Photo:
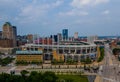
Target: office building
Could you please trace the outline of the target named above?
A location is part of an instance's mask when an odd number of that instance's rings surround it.
[[[68,40],[68,29],[64,29],[63,28],[62,33],[63,40]]]
[[[45,37],[41,38],[40,43],[43,44],[51,45],[52,43],[52,38],[47,37],[43,38]]]
[[[22,35],[18,35],[17,38],[17,46],[19,46],[23,45],[27,43],[27,36],[26,35],[20,36]]]
[[[33,43],[33,35],[32,34],[28,34],[27,37],[28,43]]]
[[[3,28],[2,37],[8,39],[12,39],[13,38],[12,29],[13,31],[12,26],[9,22],[6,22],[3,26],[2,30]]]
[[[88,36],[87,38],[87,42],[90,43],[94,43],[94,41],[98,39],[98,36]]]
[[[2,31],[0,31],[0,39],[2,39]]]
[[[13,39],[12,37],[13,41],[13,46],[16,47],[17,43],[17,39],[16,41],[17,37],[17,30],[16,26],[12,26],[12,31]]]
[[[12,41],[13,44],[12,43],[13,46],[14,48],[16,45],[16,41],[17,31],[16,27],[11,25],[11,23],[7,22],[3,25],[2,31],[3,29],[2,34],[2,39],[6,39],[13,40],[13,43]]]
[[[58,36],[56,35],[54,35],[54,42],[56,42],[57,44],[58,40]]]
[[[5,48],[9,48],[13,47],[13,40],[11,39],[0,39],[0,47]]]
[[[60,43],[58,42],[62,41],[62,34],[60,33],[57,34],[58,39],[57,42]]]
[[[78,32],[75,32],[74,35],[74,39],[78,39]]]

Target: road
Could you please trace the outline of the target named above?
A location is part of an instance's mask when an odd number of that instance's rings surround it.
[[[120,82],[120,70],[119,63],[116,59],[112,54],[112,53],[108,45],[106,43],[105,45],[105,51],[104,64],[102,65],[103,71],[100,73],[102,78],[102,82]]]

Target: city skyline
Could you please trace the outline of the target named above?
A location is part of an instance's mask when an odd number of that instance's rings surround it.
[[[0,0],[0,28],[1,26],[0,30],[1,30],[4,23],[8,21],[13,25],[15,25],[16,26],[18,30],[18,34],[22,35],[27,34],[38,34],[42,36],[47,36],[53,34],[61,33],[62,31],[62,29],[68,29],[69,31],[69,35],[72,36],[74,35],[74,32],[78,32],[80,37],[81,36],[98,35],[120,35],[119,30],[120,30],[119,25],[120,27],[119,23],[120,19],[119,20],[120,15],[120,11],[118,11],[120,1],[118,0],[113,0],[115,1],[109,0],[65,0],[49,0],[51,1],[45,0],[26,0],[28,1],[20,0]]]

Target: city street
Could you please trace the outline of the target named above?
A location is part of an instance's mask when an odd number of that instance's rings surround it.
[[[104,64],[102,66],[103,69],[102,70],[100,74],[101,74],[102,82],[120,82],[120,70],[119,63],[116,59],[112,54],[111,50],[110,50],[108,45],[105,45],[105,51]]]

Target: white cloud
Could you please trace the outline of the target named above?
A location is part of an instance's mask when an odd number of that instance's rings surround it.
[[[1,17],[3,18],[0,18],[0,20],[9,20],[20,23],[20,24],[25,23],[39,22],[43,18],[46,16],[47,16],[49,15],[45,15],[51,10],[57,8],[57,7],[62,5],[64,1],[65,0],[56,0],[47,2],[47,0],[46,1],[44,0],[28,0],[30,1],[24,0],[0,0],[0,13],[1,11],[0,16]],[[11,16],[12,20],[10,18]]]
[[[91,0],[73,0],[71,4],[73,7],[81,8],[83,6],[87,5],[91,3]]]
[[[49,3],[51,4],[46,3],[42,4],[37,4],[37,1],[40,1],[38,0],[33,0],[32,3],[28,4],[23,7],[21,7],[21,10],[18,18],[17,16],[15,19],[20,21],[20,19],[22,23],[29,22],[37,21],[40,20],[40,17],[43,17],[46,13],[55,8],[61,5],[63,2],[62,0],[58,0],[55,2]]]
[[[63,0],[59,0],[54,3],[51,5],[54,7],[60,6],[63,2]]]
[[[108,0],[73,0],[70,5],[77,8],[80,8],[88,6],[92,6],[100,4],[107,3],[110,1]]]
[[[108,10],[106,10],[102,12],[103,15],[107,15],[111,12]]]
[[[84,11],[80,11],[80,10],[73,9],[73,10],[66,12],[60,12],[59,15],[62,16],[84,16],[88,15],[88,12]]]
[[[71,11],[65,12],[60,12],[59,15],[62,16],[84,16],[88,15],[88,12],[84,11],[81,11],[77,9],[72,9]]]
[[[98,4],[107,3],[110,1],[108,0],[95,0],[94,4]]]
[[[9,9],[12,8],[14,9],[20,7],[21,5],[22,7],[25,2],[24,0],[23,0],[0,0],[0,7]]]
[[[48,7],[48,5],[41,6],[35,5],[28,5],[28,6],[21,8],[21,11],[20,16],[38,16],[39,14],[39,16],[43,14]]]

